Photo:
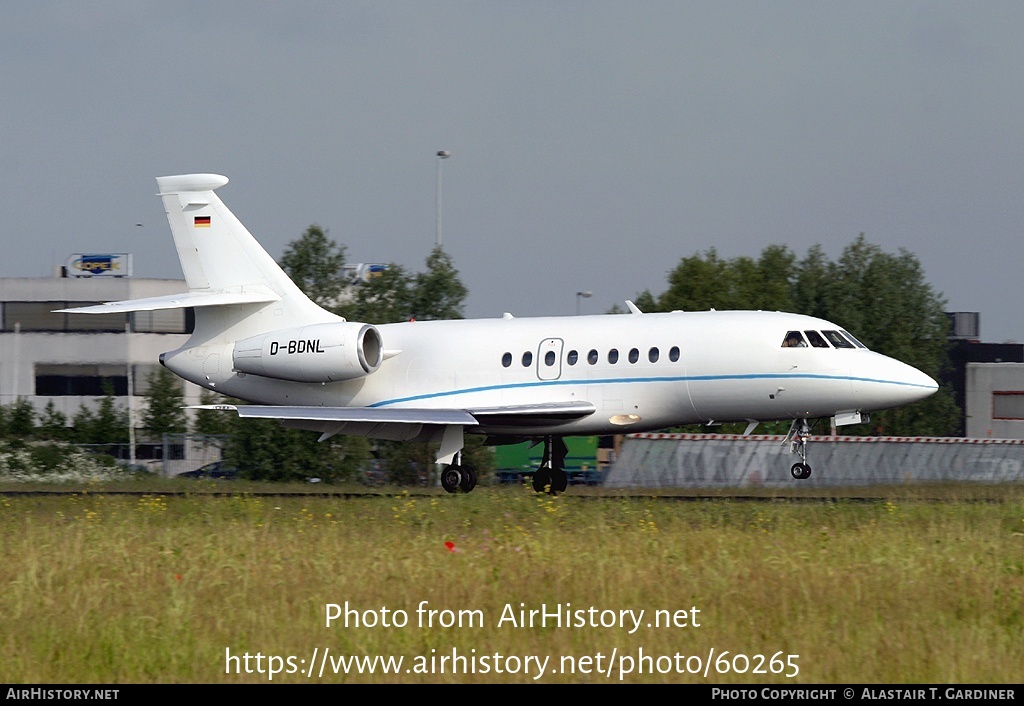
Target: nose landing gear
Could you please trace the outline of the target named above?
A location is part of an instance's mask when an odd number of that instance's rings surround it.
[[[791,466],[791,474],[794,479],[801,480],[810,478],[812,468],[807,463],[807,447],[811,432],[811,427],[806,419],[795,419],[793,424],[784,442],[790,444],[791,453],[796,453],[800,455],[801,461]]]

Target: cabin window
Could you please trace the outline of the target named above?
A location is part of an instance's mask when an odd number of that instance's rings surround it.
[[[634,348],[629,351],[628,357],[629,363],[633,364],[637,363],[639,359],[639,353],[638,349]]]
[[[588,354],[587,358],[589,365],[594,365],[598,362],[599,356],[598,352],[594,349],[591,349]]]
[[[823,337],[816,331],[812,330],[809,330],[804,332],[812,347],[821,348],[828,348],[830,347]]]
[[[554,365],[556,360],[556,355],[554,351],[546,351],[544,361],[546,366],[550,367]]]
[[[607,359],[610,364],[614,364],[617,363],[619,355],[617,349],[614,348],[609,350]]]
[[[522,364],[524,367],[528,367],[532,364],[533,356],[532,352],[527,351],[523,354],[522,359]]]
[[[567,362],[570,366],[574,366],[578,361],[578,352],[575,350],[570,350],[567,356]]]
[[[649,349],[648,358],[651,363],[656,363],[658,360],[660,355],[658,347],[653,347]]]
[[[678,362],[680,355],[680,350],[678,346],[673,346],[670,350],[669,354],[669,358],[671,362]]]
[[[512,363],[512,354],[509,352],[505,352],[502,358],[502,366],[506,368],[510,367]]]
[[[847,349],[854,348],[854,345],[844,337],[837,331],[827,331],[821,331],[830,343],[837,348],[845,348]]]
[[[782,345],[782,347],[807,347],[807,344],[803,337],[799,331],[789,331],[784,338]]]

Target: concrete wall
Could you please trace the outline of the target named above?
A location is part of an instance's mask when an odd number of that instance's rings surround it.
[[[664,434],[644,434],[626,437],[615,462],[606,476],[604,485],[610,487],[810,487],[951,481],[998,482],[1024,482],[1024,440],[990,440],[955,438],[813,437],[809,445],[808,463],[813,467],[811,478],[794,481],[789,468],[800,458],[790,453],[781,436],[755,436]]]

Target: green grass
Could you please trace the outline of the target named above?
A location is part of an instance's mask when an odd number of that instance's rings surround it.
[[[233,484],[192,484],[187,494],[127,496],[93,491],[69,496],[0,496],[0,682],[89,683],[267,682],[268,656],[293,657],[294,673],[276,673],[273,682],[530,682],[537,669],[498,673],[493,656],[550,658],[541,682],[618,682],[625,656],[649,655],[668,673],[623,674],[624,682],[807,683],[1020,683],[1024,650],[1024,487],[896,489],[872,501],[764,502],[713,497],[693,502],[576,492],[553,498],[514,488],[481,488],[467,496],[397,494],[363,497],[258,497]],[[573,609],[645,610],[641,628],[497,626],[506,604],[518,610],[521,602],[527,609],[569,603]],[[796,677],[779,674],[685,674],[687,656],[798,655]],[[402,674],[304,674],[315,648],[331,655],[404,656]],[[406,627],[325,626],[326,605],[347,603],[366,617],[409,615]],[[439,673],[441,656],[491,656],[487,674]],[[563,673],[561,657],[603,656],[603,668],[615,652],[611,675]],[[463,609],[465,625],[419,627],[416,609],[420,602],[452,619]],[[657,610],[688,612],[701,626],[647,628]],[[249,652],[251,673],[226,673],[226,650],[237,657]],[[435,657],[433,674],[406,673],[416,657]],[[205,495],[207,489],[240,491],[232,495]]]

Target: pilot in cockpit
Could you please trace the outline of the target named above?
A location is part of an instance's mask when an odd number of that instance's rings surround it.
[[[806,347],[807,345],[801,334],[797,331],[791,331],[787,333],[782,345],[784,347]]]

